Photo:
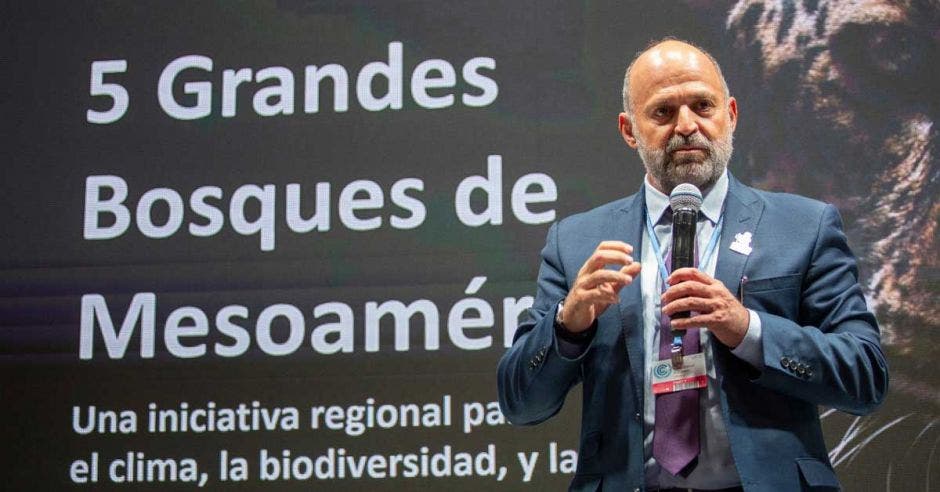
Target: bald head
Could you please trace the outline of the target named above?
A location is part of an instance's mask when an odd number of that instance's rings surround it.
[[[634,92],[641,92],[644,88],[655,84],[659,79],[670,76],[678,71],[693,71],[700,77],[716,80],[723,90],[725,99],[730,98],[730,92],[717,61],[706,51],[688,42],[671,38],[652,42],[645,50],[637,53],[625,72],[622,95],[624,112],[632,118],[634,111],[634,104],[640,95]]]

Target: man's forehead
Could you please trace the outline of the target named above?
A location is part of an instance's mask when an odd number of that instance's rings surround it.
[[[685,43],[670,41],[652,47],[639,58],[634,70],[634,76],[659,78],[686,74],[703,78],[713,76],[717,77],[717,71],[706,55],[696,48]]]
[[[649,50],[646,54],[649,63],[653,69],[660,69],[672,64],[677,64],[695,70],[703,70],[702,62],[703,55],[690,46],[684,45],[680,48],[672,46],[665,46],[661,44]]]
[[[663,87],[691,82],[700,82],[699,87],[706,86],[713,86],[712,90],[720,90],[721,82],[717,70],[707,56],[692,46],[675,42],[668,42],[653,47],[641,56],[631,74],[631,97],[648,97],[654,93],[660,92]]]

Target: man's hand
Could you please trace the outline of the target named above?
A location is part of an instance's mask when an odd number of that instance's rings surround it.
[[[620,241],[605,241],[601,242],[579,271],[570,291],[564,302],[564,308],[562,312],[562,322],[567,330],[573,333],[577,333],[587,330],[598,316],[603,313],[609,305],[618,303],[620,290],[631,283],[641,270],[641,264],[633,261],[632,254],[633,246]],[[621,265],[619,270],[604,269],[605,265]]]
[[[688,318],[672,320],[672,329],[681,330],[699,327],[705,327],[725,345],[734,349],[743,339],[748,329],[750,313],[728,290],[723,283],[694,268],[681,268],[673,272],[667,280],[670,286],[662,295],[662,311],[668,315],[685,311],[694,311],[698,313]]]

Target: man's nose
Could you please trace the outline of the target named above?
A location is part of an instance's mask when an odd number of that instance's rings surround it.
[[[675,128],[675,133],[687,137],[699,130],[695,119],[695,115],[688,106],[681,106],[678,111],[677,120]]]

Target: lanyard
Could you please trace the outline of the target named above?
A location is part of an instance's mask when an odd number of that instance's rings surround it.
[[[658,263],[658,268],[663,284],[664,291],[667,284],[668,272],[661,252],[661,248],[655,233],[652,223],[647,210],[646,217],[646,221],[647,231],[653,251]],[[704,269],[714,254],[723,226],[723,220],[724,216],[722,212],[714,229],[704,252],[699,259],[699,265]]]
[[[647,230],[651,246],[658,263],[658,268],[662,281],[663,290],[667,288],[668,271],[661,253],[661,248],[655,233],[648,209],[645,214]],[[724,214],[723,209],[704,252],[700,257],[699,264],[704,269],[714,254],[723,225]],[[674,367],[681,367],[682,363],[682,335],[674,335],[672,344],[673,362]]]

